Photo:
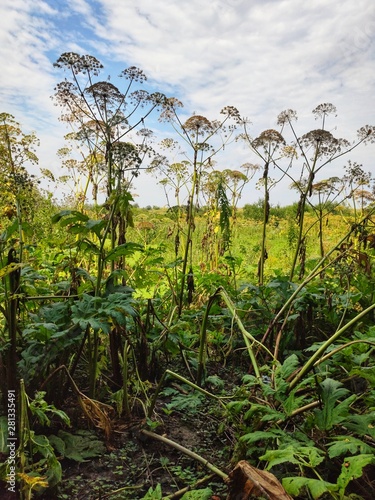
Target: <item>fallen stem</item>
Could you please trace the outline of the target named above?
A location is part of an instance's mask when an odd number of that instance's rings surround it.
[[[210,470],[216,475],[220,477],[225,481],[228,479],[228,475],[222,471],[212,464],[210,462],[194,452],[175,442],[163,436],[157,434],[153,432],[142,429],[140,432],[146,436],[160,441],[174,448],[188,456],[199,462]]]
[[[101,500],[104,499],[109,498],[114,495],[120,493],[124,491],[131,490],[140,489],[144,487],[144,485],[137,485],[133,486],[128,486],[120,488],[104,495],[100,496],[97,500]]]

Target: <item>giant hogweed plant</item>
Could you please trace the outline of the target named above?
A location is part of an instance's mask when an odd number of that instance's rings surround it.
[[[124,91],[108,81],[96,81],[103,67],[95,57],[88,55],[83,56],[73,53],[63,53],[55,64],[56,68],[68,71],[70,80],[66,79],[56,86],[55,102],[63,109],[61,119],[73,127],[75,133],[72,137],[81,147],[83,160],[77,167],[78,171],[87,178],[81,198],[85,201],[89,184],[93,187],[93,197],[96,202],[98,192],[104,187],[107,197],[105,206],[107,213],[97,220],[90,219],[82,210],[62,212],[55,217],[55,221],[62,219],[65,225],[70,224],[69,231],[81,236],[79,244],[90,250],[97,258],[96,275],[93,289],[96,303],[95,309],[99,309],[105,288],[103,280],[108,279],[116,293],[118,287],[125,286],[125,279],[124,275],[126,254],[133,253],[126,241],[127,228],[132,222],[130,186],[133,178],[139,175],[144,160],[152,157],[154,162],[159,162],[149,143],[150,131],[145,128],[145,122],[152,112],[170,106],[170,100],[164,95],[158,92],[151,93],[139,87],[147,80],[144,73],[136,67],[130,67],[121,72],[119,77],[125,80]],[[114,380],[118,385],[121,381],[120,357],[123,350],[122,330],[124,326],[115,322],[109,333],[111,357],[114,370]],[[100,325],[87,329],[86,336],[90,352],[90,393],[94,394],[97,369]],[[134,136],[136,129],[138,135]]]
[[[357,131],[357,139],[351,141],[341,138],[337,138],[326,128],[329,115],[336,115],[336,109],[334,105],[329,103],[324,103],[317,106],[312,112],[316,120],[320,120],[320,128],[312,130],[299,137],[293,122],[297,120],[297,112],[291,109],[281,112],[276,120],[280,130],[269,129],[263,132],[255,139],[250,134],[247,120],[243,119],[244,132],[240,136],[248,145],[252,153],[261,159],[264,166],[263,177],[261,181],[264,187],[264,212],[263,225],[267,225],[269,208],[269,171],[271,167],[280,172],[281,178],[285,177],[290,179],[292,185],[299,193],[299,200],[297,213],[298,231],[290,272],[290,280],[293,280],[299,261],[300,265],[299,273],[301,280],[305,272],[306,250],[306,236],[310,228],[305,227],[305,210],[308,205],[314,206],[313,194],[318,194],[322,174],[331,164],[360,146],[375,142],[375,127],[367,125],[362,127]],[[341,189],[343,200],[355,197],[359,184],[364,177],[363,172],[359,176],[357,170],[349,168],[344,179],[345,189]],[[262,274],[264,265],[265,253],[266,230],[264,228],[262,240],[259,270],[260,283],[262,283]],[[285,139],[288,127],[292,135],[291,143],[287,143]],[[320,218],[324,216],[322,212],[317,209],[316,214]],[[349,185],[350,191],[346,192]]]
[[[202,189],[202,178],[206,170],[210,170],[212,159],[220,150],[224,149],[232,137],[239,119],[239,114],[235,107],[230,106],[224,107],[221,113],[224,117],[220,120],[210,120],[200,115],[193,115],[182,123],[177,112],[176,100],[170,100],[160,118],[170,123],[180,137],[189,148],[188,156],[180,149],[180,153],[189,158],[182,163],[184,172],[184,178],[183,185],[186,190],[187,201],[186,214],[186,228],[184,232],[184,242],[181,266],[181,275],[177,297],[178,316],[181,316],[185,293],[185,284],[188,284],[188,302],[192,302],[194,287],[193,264],[193,234],[195,227],[195,215]],[[180,173],[182,169],[173,169],[167,165],[166,170],[165,184],[170,183],[170,178],[174,184],[180,183],[179,178],[175,175]],[[163,146],[174,151],[177,145],[175,140],[163,141]],[[176,239],[176,254],[180,244],[181,227],[179,224]],[[181,198],[180,188],[175,189],[177,201]],[[181,104],[177,100],[177,105]]]

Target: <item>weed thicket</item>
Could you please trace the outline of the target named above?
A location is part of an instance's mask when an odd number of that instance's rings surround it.
[[[119,425],[135,425],[138,438],[159,440],[199,462],[230,485],[232,476],[201,456],[206,450],[190,450],[157,432],[165,417],[190,418],[201,423],[216,421],[215,436],[232,436],[226,469],[246,459],[250,471],[270,470],[282,483],[279,492],[302,498],[370,498],[375,445],[374,332],[374,200],[362,188],[373,183],[360,166],[349,162],[345,179],[315,180],[324,166],[374,138],[374,128],[363,126],[355,143],[333,137],[326,129],[326,121],[335,108],[325,103],[313,111],[321,121],[321,128],[298,137],[293,124],[295,113],[289,110],[279,115],[280,131],[266,130],[253,139],[235,107],[223,108],[221,120],[208,120],[198,114],[181,123],[178,112],[180,102],[158,93],[151,94],[136,88],[146,80],[142,72],[132,67],[122,73],[127,83],[123,92],[108,82],[95,82],[102,66],[94,57],[63,54],[55,65],[71,72],[71,84],[66,80],[57,86],[55,97],[64,110],[63,118],[77,128],[69,138],[85,151],[81,164],[68,159],[68,150],[60,152],[73,175],[80,177],[84,188],[63,206],[54,206],[51,196],[40,194],[35,179],[27,174],[24,163],[38,161],[33,152],[34,136],[25,136],[12,116],[1,114],[1,174],[10,195],[2,203],[0,247],[1,338],[0,365],[3,410],[7,407],[6,395],[14,392],[18,414],[17,487],[23,500],[53,488],[56,495],[64,473],[61,460],[80,461],[103,455],[103,446],[84,427],[94,428],[110,448]],[[132,177],[139,175],[145,161],[152,170],[158,169],[168,197],[173,187],[175,199],[167,209],[137,209],[130,193]],[[183,161],[171,161],[151,147],[149,131],[143,126],[148,114],[158,111],[183,139],[188,150]],[[211,160],[238,132],[260,163],[245,164],[241,171],[213,170]],[[299,203],[286,207],[272,207],[273,170],[289,178],[299,194]],[[191,470],[163,461],[160,467],[207,498],[213,493]],[[262,200],[239,208],[238,204],[243,187],[258,174]],[[0,417],[0,452],[5,458],[0,469],[1,478],[5,482],[10,472],[6,459],[8,430],[6,417]],[[180,145],[167,139],[162,146],[167,155],[179,157]],[[139,493],[139,498],[162,498],[161,484]],[[291,168],[300,155],[304,163],[297,182]],[[106,187],[106,202],[97,204],[99,188]],[[112,495],[124,495],[136,485],[127,484]],[[86,203],[90,185],[93,189],[94,206]],[[267,491],[269,475],[263,474],[262,491]],[[132,132],[142,126],[137,142],[133,142]],[[292,142],[285,141],[288,128]]]

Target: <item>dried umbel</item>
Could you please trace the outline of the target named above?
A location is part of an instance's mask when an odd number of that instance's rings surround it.
[[[334,137],[331,133],[325,130],[321,129],[317,129],[309,132],[303,135],[299,140],[300,144],[306,148],[314,147],[314,155],[321,156],[333,156],[341,152],[342,148],[346,148],[350,146],[350,142],[345,139],[338,139]]]
[[[351,184],[356,183],[363,186],[367,185],[369,186],[371,182],[372,176],[370,172],[365,172],[363,169],[363,165],[356,162],[351,162],[349,159],[348,165],[344,167],[346,172],[343,178],[344,182]]]
[[[325,195],[330,194],[338,191],[338,187],[336,187],[340,184],[341,180],[337,177],[331,177],[331,178],[320,181],[312,185],[312,192],[322,194],[322,195],[327,194]]]
[[[109,106],[120,106],[124,99],[124,96],[119,90],[116,86],[107,81],[104,81],[95,83],[87,88],[86,87],[85,93],[91,97],[93,97],[98,104],[102,109],[106,108]]]
[[[337,110],[335,106],[333,104],[329,103],[323,103],[319,105],[311,112],[315,115],[315,119],[317,119],[321,117],[324,117],[330,114],[337,116]]]
[[[242,181],[246,181],[247,177],[244,173],[237,170],[233,170],[227,169],[223,172],[227,178],[235,182]]]
[[[203,135],[206,133],[210,133],[214,131],[214,127],[212,123],[206,118],[200,115],[194,115],[187,120],[183,126],[185,130],[190,132],[194,132],[198,135]]]
[[[127,79],[132,81],[142,83],[148,79],[142,70],[134,66],[130,66],[130,67],[122,71],[119,76]]]
[[[159,121],[163,122],[164,121],[170,121],[175,119],[176,117],[176,111],[178,108],[182,108],[183,106],[182,102],[178,99],[173,97],[169,97],[171,98],[166,98],[161,102],[162,106],[162,111],[159,118]]]
[[[79,98],[77,96],[78,88],[72,83],[65,80],[56,85],[55,89],[56,93],[54,97],[58,105],[62,106],[66,106],[68,104],[73,101]]]
[[[225,106],[220,112],[220,113],[228,116],[236,121],[236,123],[241,124],[243,123],[243,121],[238,110],[238,109],[233,106]]]
[[[269,129],[262,132],[260,136],[253,141],[252,146],[256,149],[262,146],[268,149],[269,147],[274,149],[281,145],[286,145],[285,141],[282,135],[277,131],[273,129]]]
[[[140,105],[142,107],[151,100],[151,103],[154,104],[150,98],[150,95],[146,90],[142,89],[138,89],[130,94],[130,101],[134,107],[136,107]]]
[[[100,71],[103,67],[99,60],[93,56],[89,55],[84,55],[82,56],[76,53],[72,52],[66,52],[61,55],[54,65],[54,67],[62,69],[67,68],[69,69],[76,75],[80,73],[84,74],[91,73],[96,76],[99,75]]]
[[[136,169],[140,166],[141,160],[139,156],[137,147],[131,143],[118,141],[113,145],[111,150],[112,158],[114,162],[121,170]]]
[[[291,109],[289,109],[281,112],[278,116],[277,121],[277,125],[278,125],[282,126],[298,119],[297,114],[297,112]]]
[[[375,126],[366,125],[362,127],[357,131],[358,138],[365,144],[371,143],[375,143]]]

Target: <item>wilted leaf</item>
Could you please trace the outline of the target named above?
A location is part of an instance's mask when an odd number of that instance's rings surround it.
[[[252,466],[247,461],[240,461],[235,468],[229,475],[227,481],[229,490],[227,500],[247,500],[254,497],[260,497],[269,500],[292,500],[283,487],[274,475],[269,472],[258,469]]]
[[[20,263],[11,262],[11,263],[7,265],[0,269],[0,278],[2,278],[21,268],[24,264]]]

